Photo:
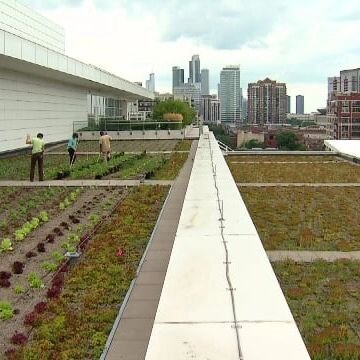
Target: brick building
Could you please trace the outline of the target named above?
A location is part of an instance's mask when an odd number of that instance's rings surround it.
[[[357,92],[348,94],[342,93],[338,93],[332,94],[328,101],[327,108],[327,114],[329,123],[328,134],[332,139],[360,139],[360,93]]]

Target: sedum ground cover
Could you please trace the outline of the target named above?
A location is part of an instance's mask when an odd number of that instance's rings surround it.
[[[273,267],[278,278],[296,322],[303,337],[312,360],[355,360],[360,359],[360,269],[359,262],[341,261],[330,263],[320,261],[309,264],[299,264],[292,262],[273,263]]]
[[[298,164],[294,163],[236,163],[235,160],[228,156],[226,160],[234,178],[235,182],[240,183],[331,183],[360,182],[360,166],[346,162],[339,162],[323,163],[319,162]],[[276,162],[277,157],[272,157],[270,160]]]
[[[336,250],[341,251],[360,250],[360,202],[354,199],[360,199],[360,187],[317,187],[277,187],[266,187],[260,188],[242,187],[240,191],[266,250],[303,250],[307,249],[318,250]]]

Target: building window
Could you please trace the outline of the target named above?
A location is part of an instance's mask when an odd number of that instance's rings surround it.
[[[349,101],[343,101],[342,104],[342,112],[344,113],[348,113],[349,111]]]
[[[348,90],[348,80],[346,77],[344,80],[344,92],[347,92]]]

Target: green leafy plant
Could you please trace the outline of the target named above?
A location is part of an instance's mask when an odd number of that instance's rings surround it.
[[[88,219],[92,225],[96,225],[97,224],[99,220],[99,216],[96,214],[91,214],[88,218]]]
[[[24,287],[23,287],[20,285],[16,285],[14,289],[14,292],[19,295],[19,294],[23,294],[25,291]]]
[[[51,255],[52,259],[58,264],[59,264],[64,260],[64,256],[58,252],[53,252]]]
[[[30,273],[27,279],[31,288],[44,288],[44,284],[43,283],[38,275],[34,273]]]
[[[57,270],[58,266],[56,263],[50,262],[43,262],[41,265],[41,267],[45,270],[49,272],[53,272]]]
[[[0,253],[3,252],[12,251],[13,249],[11,240],[7,238],[6,238],[4,239],[3,239],[0,245]]]
[[[46,211],[42,211],[39,213],[39,217],[42,222],[46,222],[49,220],[48,213]]]
[[[10,303],[6,301],[0,301],[0,319],[3,320],[7,320],[13,317],[14,313],[14,312]]]
[[[65,210],[66,206],[65,206],[64,202],[60,202],[59,207],[60,210]]]

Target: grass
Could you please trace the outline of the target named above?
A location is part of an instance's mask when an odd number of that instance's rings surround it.
[[[354,199],[360,199],[360,187],[335,188],[321,187],[317,188],[301,187],[292,188],[282,187],[254,188],[242,187],[240,191],[264,245],[267,250],[297,250],[301,249],[322,250],[336,250],[341,251],[360,250],[360,202]]]
[[[292,262],[284,262],[272,264],[288,302],[311,357],[314,360],[351,360],[360,359],[360,266],[359,262],[341,261],[330,263],[321,261],[308,264],[299,264]]]

